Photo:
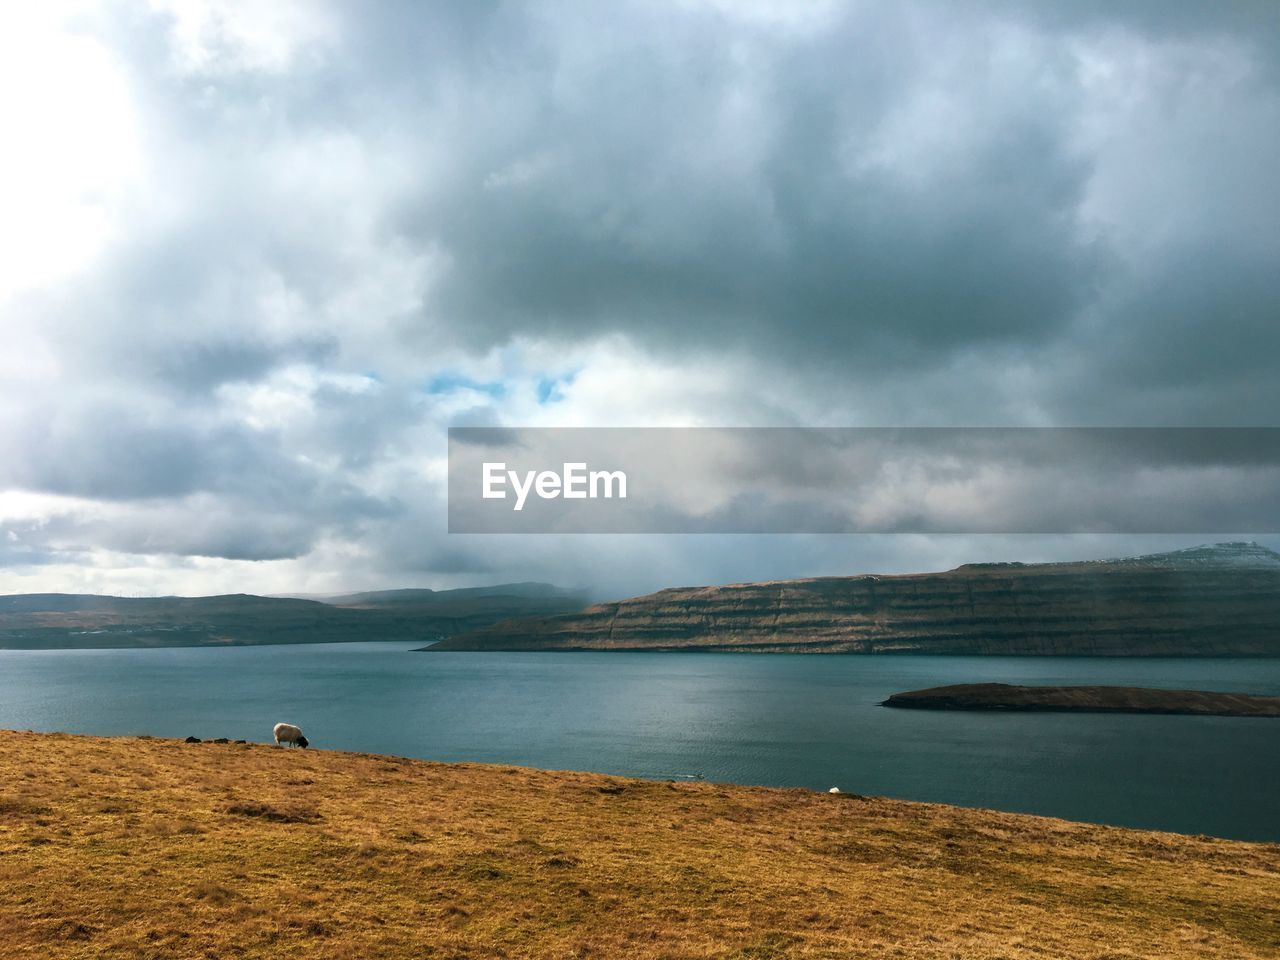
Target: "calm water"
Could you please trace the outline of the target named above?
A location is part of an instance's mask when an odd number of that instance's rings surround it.
[[[1151,716],[951,713],[889,710],[876,705],[892,692],[945,683],[990,680],[1020,682],[1134,684],[1280,694],[1280,661],[838,656],[628,653],[410,653],[404,644],[366,643],[252,648],[79,651],[0,651],[0,727],[86,733],[267,739],[277,719],[299,723],[316,747],[391,753],[442,760],[472,760],[655,777],[703,776],[710,780],[852,791],[1247,839],[1280,840],[1280,720]]]

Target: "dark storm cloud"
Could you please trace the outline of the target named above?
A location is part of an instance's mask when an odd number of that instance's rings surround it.
[[[1063,401],[1083,419],[1106,420],[1109,408],[1125,410],[1134,421],[1250,425],[1274,425],[1278,400],[1275,365],[1280,353],[1280,276],[1275,261],[1248,243],[1227,247],[1181,245],[1166,256],[1142,282],[1125,286],[1109,314],[1110,322],[1081,337],[1077,345],[1087,358],[1087,368],[1069,385],[1075,395]]]
[[[575,45],[589,40],[571,19],[497,16],[468,34],[469,41],[505,57],[495,64],[458,56],[465,82],[446,87],[463,115],[448,132],[451,158],[445,184],[432,184],[401,226],[421,242],[440,243],[451,260],[427,308],[476,347],[529,331],[575,339],[617,328],[650,345],[697,348],[746,341],[755,349],[862,368],[914,363],[972,345],[1044,341],[1070,321],[1106,273],[1105,245],[1079,234],[1073,218],[1090,170],[1070,149],[1060,116],[1075,109],[1065,57],[1046,64],[1048,100],[1013,90],[983,62],[983,41],[956,69],[970,98],[992,101],[991,113],[913,177],[862,157],[868,146],[919,93],[917,79],[934,55],[894,14],[851,12],[810,37],[772,40],[764,27],[740,26],[709,14],[628,7],[590,55]]]
[[[393,6],[349,24],[352,42],[334,70],[345,79],[341,111],[364,109],[443,149],[418,191],[388,218],[388,228],[447,253],[449,267],[433,283],[414,341],[459,340],[478,350],[521,334],[575,341],[618,330],[656,350],[694,355],[723,350],[748,352],[786,376],[799,367],[846,369],[872,381],[985,353],[995,368],[1012,360],[1043,366],[1041,401],[1066,422],[1151,422],[1151,398],[1186,389],[1189,373],[1203,382],[1156,422],[1250,422],[1251,407],[1223,405],[1245,378],[1265,397],[1276,392],[1252,367],[1276,352],[1275,325],[1258,321],[1276,300],[1267,271],[1280,244],[1272,171],[1280,160],[1275,76],[1280,8],[1265,4],[1146,4],[846,5],[817,29],[793,31],[695,6],[620,5],[607,11],[513,5],[422,12]],[[1086,89],[1091,57],[1133,57],[1137,48],[1106,44],[1141,43],[1156,67],[1107,89]],[[1114,100],[1135,100],[1136,119],[1174,132],[1154,142],[1119,119],[1100,149],[1081,134]],[[1135,259],[1108,221],[1143,237],[1172,209],[1180,216],[1175,237]],[[1084,220],[1093,189],[1113,182],[1100,163],[1131,170],[1115,199]],[[1070,360],[1083,349],[1093,364],[1073,370]],[[385,101],[352,92],[378,89]]]
[[[303,314],[316,313],[355,267],[305,210],[334,201],[289,190],[289,173],[245,145],[338,133],[422,171],[379,214],[375,230],[416,250],[437,250],[446,265],[431,279],[420,313],[399,325],[404,344],[425,360],[442,342],[482,350],[520,336],[578,341],[619,331],[660,352],[742,351],[770,363],[837,368],[875,379],[897,370],[944,367],[958,356],[1014,350],[1043,365],[1069,354],[1086,318],[1103,318],[1117,396],[1147,375],[1176,379],[1211,322],[1227,325],[1240,352],[1255,356],[1274,346],[1267,329],[1219,308],[1232,296],[1256,312],[1267,300],[1235,254],[1276,237],[1215,237],[1214,255],[1228,269],[1187,298],[1168,338],[1152,327],[1164,304],[1165,272],[1192,284],[1178,251],[1134,268],[1105,229],[1080,223],[1100,157],[1080,143],[1080,125],[1100,106],[1082,84],[1080,47],[1117,33],[1147,41],[1210,45],[1231,38],[1255,66],[1273,62],[1274,9],[1264,4],[959,4],[844,4],[811,28],[786,29],[736,9],[681,5],[390,4],[329,10],[339,25],[329,47],[293,62],[289,71],[174,78],[163,43],[164,18],[133,19],[119,41],[132,50],[148,103],[178,133],[207,146],[208,163],[193,170],[218,200],[148,242],[115,270],[105,303],[142,314],[154,336],[118,352],[155,379],[193,387],[258,376],[291,359],[324,364],[339,348],[342,330],[256,338],[238,327],[227,339],[171,337],[165,328],[205,314],[249,317],[261,310],[254,275],[281,284]],[[1241,135],[1258,157],[1255,192],[1261,197],[1279,149],[1275,132],[1260,128]],[[1186,226],[1185,247],[1223,211],[1211,200]],[[1271,103],[1276,91],[1245,80],[1226,94]],[[1154,90],[1152,109],[1183,111],[1176,88]],[[1199,186],[1218,190],[1210,149]],[[1155,155],[1143,159],[1158,166],[1179,158]],[[203,105],[212,88],[220,108]]]

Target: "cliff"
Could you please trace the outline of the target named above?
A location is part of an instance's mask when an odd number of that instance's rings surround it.
[[[1280,718],[1280,697],[1202,691],[1110,686],[1025,686],[996,683],[950,685],[894,694],[882,703],[889,707],[925,709],[1128,713]]]
[[[1252,543],[1226,543],[1155,555],[1111,560],[1040,564],[968,564],[946,572],[907,575],[838,577],[672,589],[628,600],[597,604],[573,614],[506,621],[441,642],[429,650],[537,650],[560,649],[653,650],[684,649],[765,652],[1135,656],[1280,656],[1280,555]]]

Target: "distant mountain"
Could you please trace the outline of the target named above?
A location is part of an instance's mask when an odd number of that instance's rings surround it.
[[[1035,564],[1011,563],[968,564],[946,572],[907,575],[838,577],[671,589],[628,600],[596,604],[576,613],[508,621],[442,641],[430,650],[712,650],[746,652],[887,653],[1131,656],[1280,656],[1280,555],[1254,543],[1224,543],[1153,555],[1109,560]]]
[[[1242,543],[1238,541],[1190,547],[1161,553],[1119,558],[1034,564],[1014,562],[996,563],[975,563],[963,565],[956,570],[1028,568],[1126,567],[1148,569],[1194,570],[1272,569],[1280,566],[1280,554],[1251,541]]]
[[[582,606],[586,599],[574,591],[539,582],[519,582],[489,586],[460,588],[438,591],[425,588],[413,588],[366,592],[317,598],[334,605],[352,607],[397,604],[436,605],[452,604],[458,601],[482,598],[506,597],[538,601],[549,601],[560,606],[571,600]]]
[[[475,630],[505,618],[560,613],[581,608],[583,599],[545,584],[513,584],[446,591],[414,590],[352,595],[323,602],[306,599],[236,595],[189,598],[180,597],[136,598],[67,594],[29,594],[0,596],[0,648],[42,649],[234,645],[382,640],[433,641],[456,633]]]

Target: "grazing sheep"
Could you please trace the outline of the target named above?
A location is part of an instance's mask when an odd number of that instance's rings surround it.
[[[840,794],[841,792],[840,788],[834,786],[829,789],[828,794]]]
[[[300,728],[294,725],[282,722],[275,725],[273,729],[273,733],[276,744],[294,744],[303,748],[308,747],[309,742]]]

